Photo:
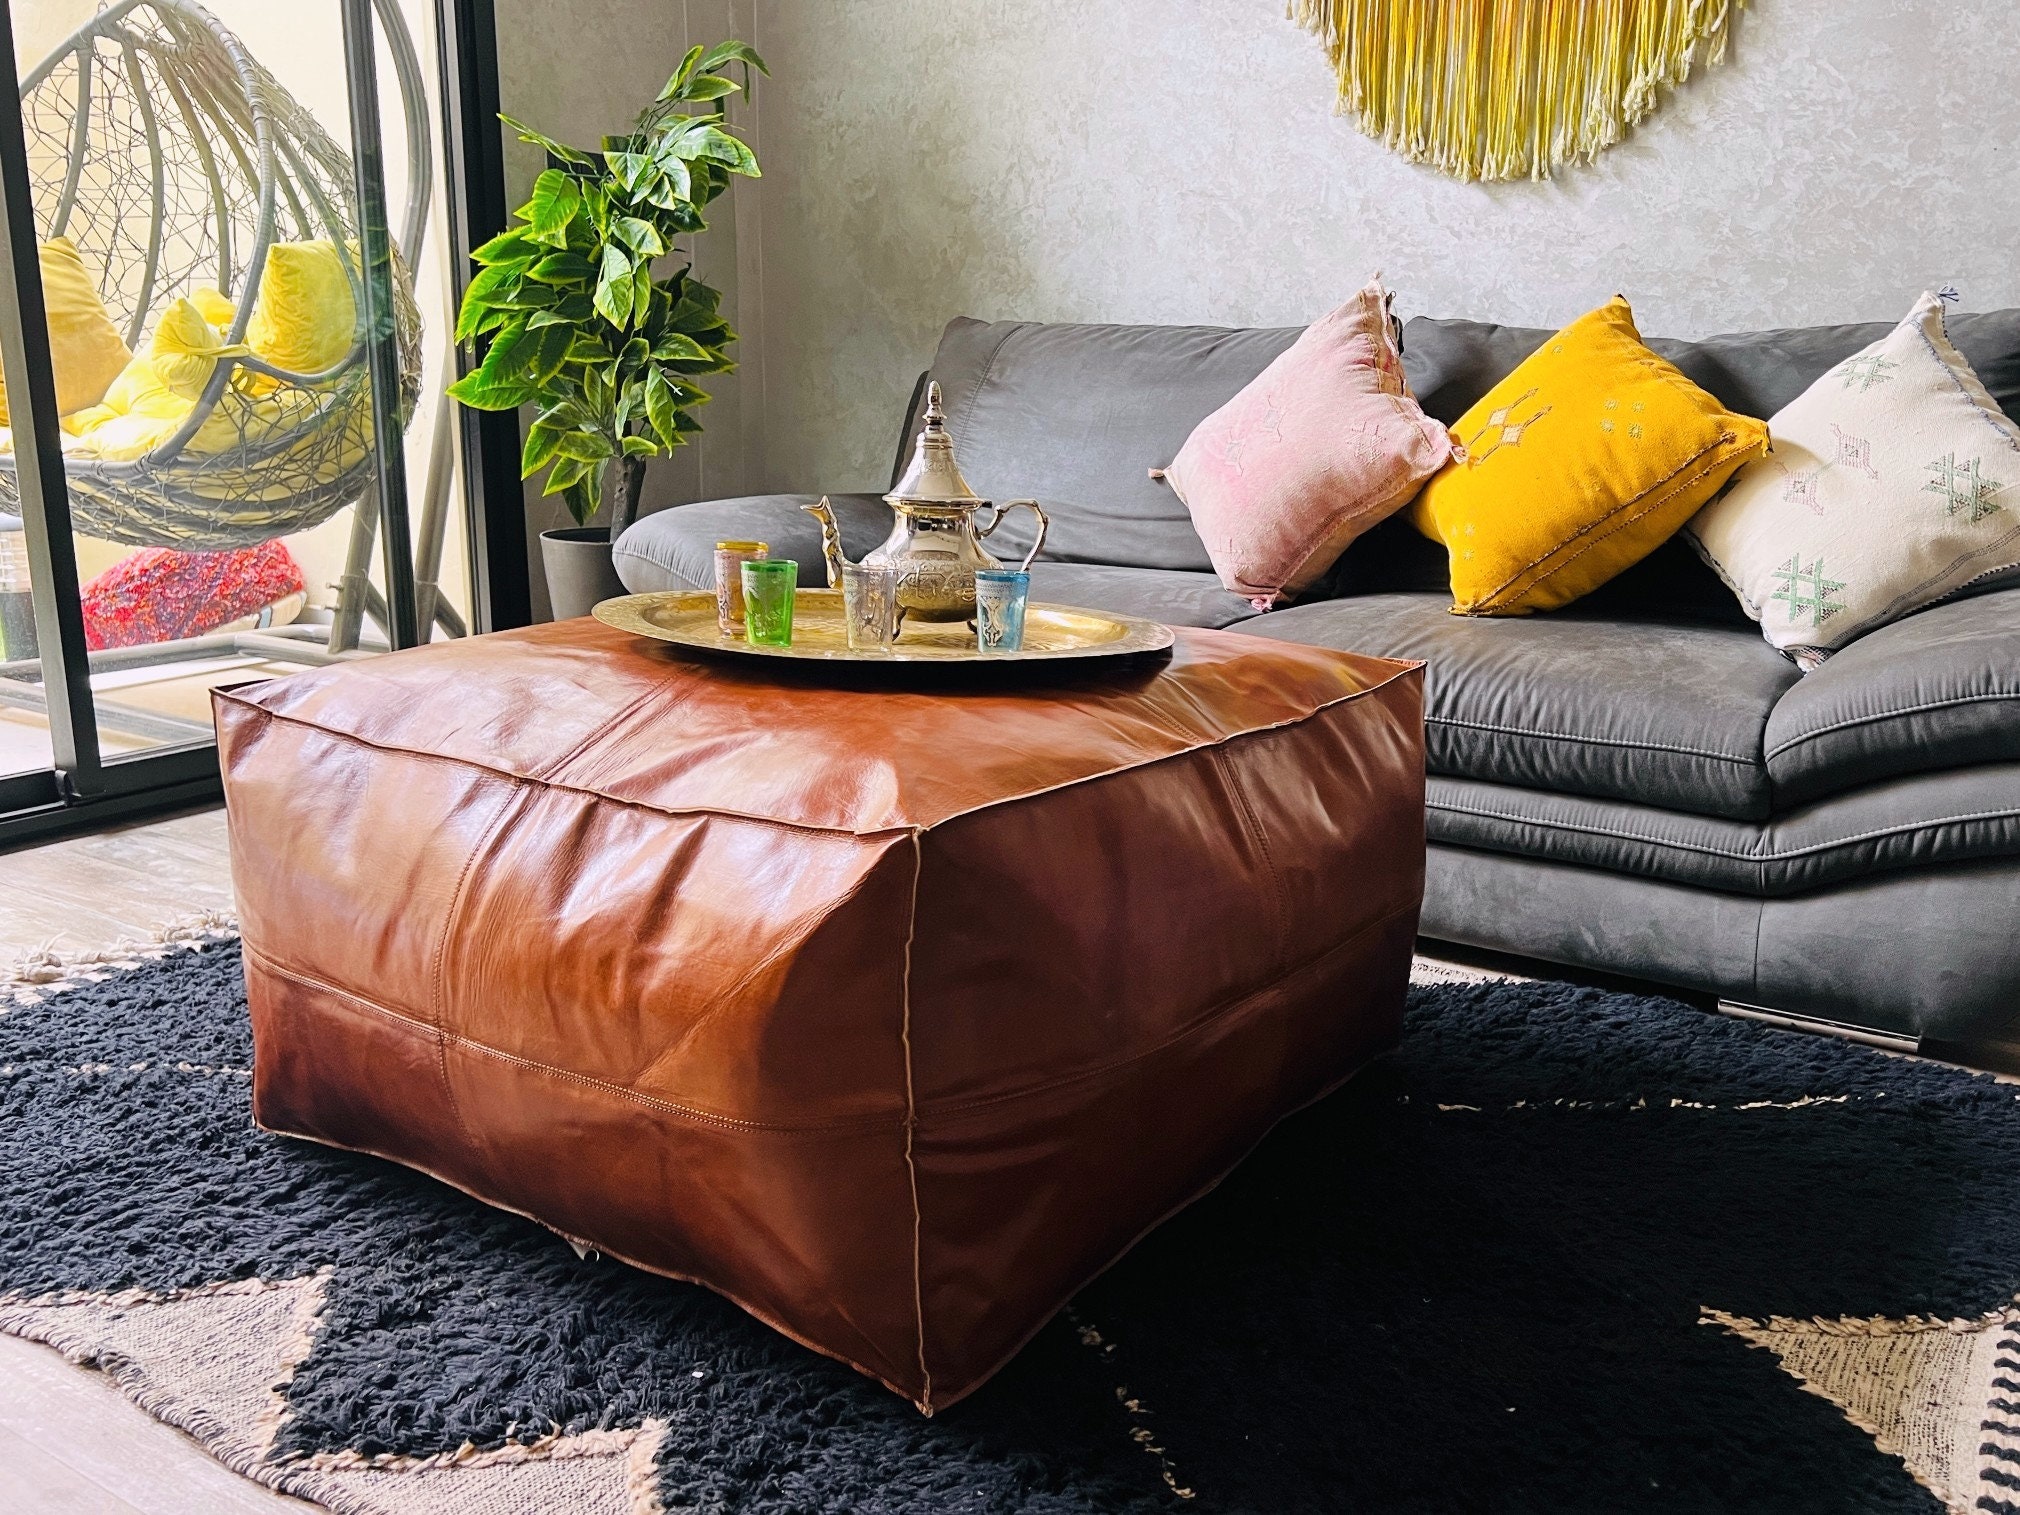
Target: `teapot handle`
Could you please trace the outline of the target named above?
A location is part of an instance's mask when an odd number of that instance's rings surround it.
[[[999,506],[991,506],[992,515],[989,524],[976,532],[977,539],[987,538],[995,531],[1008,512],[1021,507],[1029,509],[1038,519],[1038,531],[1032,547],[1019,565],[1019,571],[1027,571],[1043,545],[1049,530],[1049,517],[1035,499],[1020,499],[1007,502]]]

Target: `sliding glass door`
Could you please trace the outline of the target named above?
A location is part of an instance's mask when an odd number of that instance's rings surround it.
[[[509,623],[524,600],[523,574],[480,509],[484,460],[511,447],[441,398],[459,360],[449,338],[468,248],[501,206],[488,7],[452,0],[12,0],[10,22],[18,123],[0,114],[0,363],[7,386],[0,435],[0,840],[214,794],[217,780],[208,691]]]

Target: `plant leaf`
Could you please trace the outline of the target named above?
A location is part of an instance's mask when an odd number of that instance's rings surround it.
[[[672,387],[662,372],[654,369],[647,381],[645,391],[645,406],[647,419],[666,447],[677,446],[678,433],[675,422],[677,408]]]
[[[681,360],[707,360],[714,356],[690,337],[678,332],[668,332],[652,345],[651,356],[662,361]]]
[[[532,193],[524,209],[529,226],[527,235],[537,242],[557,247],[565,246],[567,224],[579,213],[582,203],[581,192],[575,179],[560,170],[551,168],[542,172],[535,181]]]
[[[475,409],[500,410],[516,408],[534,397],[535,387],[526,376],[537,342],[529,343],[525,323],[516,321],[501,330],[493,337],[479,366],[450,387],[449,392],[462,403]]]
[[[632,312],[635,291],[632,263],[620,247],[606,246],[593,298],[595,310],[614,326],[622,329],[628,324]]]
[[[506,114],[500,113],[499,119],[524,141],[540,147],[555,158],[584,167],[595,168],[597,164],[589,155],[566,145],[520,122]]]
[[[558,324],[541,327],[531,339],[533,350],[528,363],[528,370],[537,385],[544,387],[557,376],[567,361],[572,345],[572,335],[568,328]],[[529,333],[534,331],[529,321]]]
[[[517,288],[523,273],[523,264],[502,264],[481,269],[468,285],[459,315],[455,336],[458,343],[471,341],[481,328],[479,322],[496,306],[506,302]]]
[[[493,237],[472,252],[472,261],[488,266],[529,263],[540,255],[541,249],[528,238],[526,231],[520,228],[512,228]]]
[[[650,266],[647,260],[640,258],[634,267],[634,288],[633,311],[639,321],[643,321],[650,309],[653,284]]]
[[[536,420],[528,431],[522,451],[522,479],[529,477],[555,458],[562,433],[561,429],[542,420]]]
[[[531,266],[527,273],[530,277],[552,285],[568,285],[585,283],[595,275],[596,269],[588,259],[570,250],[550,253]]]
[[[599,462],[613,456],[616,450],[609,438],[599,431],[574,430],[566,433],[560,438],[558,449],[561,457],[586,462]]]
[[[647,154],[626,150],[607,152],[605,157],[611,173],[628,193],[637,193],[646,176],[654,170],[654,159]]]
[[[684,85],[678,96],[680,100],[688,102],[704,102],[720,98],[736,92],[742,87],[735,81],[717,74],[698,74]]]
[[[683,136],[671,150],[679,157],[691,160],[697,159],[721,163],[731,172],[750,177],[760,177],[757,160],[748,146],[720,126],[712,124],[702,130]]]
[[[626,458],[640,456],[649,457],[661,455],[662,448],[653,440],[641,435],[627,435],[622,440],[622,453]]]
[[[646,195],[648,203],[670,211],[680,210],[687,202],[691,192],[691,176],[688,163],[678,158],[668,157],[657,162],[661,173]]]
[[[663,255],[667,249],[662,235],[651,223],[635,216],[620,216],[612,222],[612,232],[615,238],[629,247],[641,258],[649,259]]]
[[[562,457],[555,462],[543,488],[543,496],[560,493],[578,483],[592,465],[581,460]]]
[[[730,61],[740,61],[769,77],[769,70],[755,49],[740,40],[730,39],[717,44],[703,55],[696,66],[696,73],[711,73]]]
[[[704,54],[704,49],[697,45],[689,49],[657,98],[660,103],[677,98],[682,87],[686,83]]]

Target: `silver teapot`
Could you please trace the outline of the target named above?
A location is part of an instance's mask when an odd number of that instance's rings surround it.
[[[1038,519],[1038,534],[1019,567],[1026,570],[1043,545],[1050,519],[1035,500],[1022,499],[995,506],[977,496],[961,474],[945,424],[940,385],[929,384],[924,421],[910,466],[896,487],[883,498],[897,516],[890,537],[862,560],[867,565],[888,565],[898,570],[899,613],[930,622],[972,621],[975,613],[974,573],[1002,567],[1000,562],[980,545],[1014,508],[1029,508]],[[830,585],[839,589],[844,558],[839,530],[826,496],[816,504],[802,507],[820,521]],[[987,524],[977,530],[974,517],[981,510],[991,511]]]

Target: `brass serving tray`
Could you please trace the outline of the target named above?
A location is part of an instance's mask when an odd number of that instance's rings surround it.
[[[866,663],[1005,663],[1124,656],[1160,651],[1173,645],[1172,629],[1154,621],[1034,601],[1027,608],[1023,649],[1014,653],[980,653],[971,627],[962,623],[907,621],[890,649],[852,649],[847,642],[841,595],[834,589],[797,590],[792,646],[753,645],[741,636],[724,636],[718,628],[715,595],[707,591],[674,591],[617,597],[594,606],[594,618],[616,629],[705,652],[811,661]]]

